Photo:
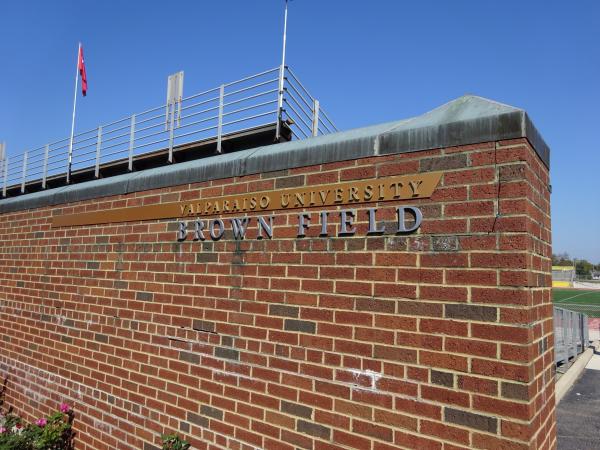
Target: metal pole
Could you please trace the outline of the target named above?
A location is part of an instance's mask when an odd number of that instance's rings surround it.
[[[171,163],[173,162],[173,154],[174,132],[174,121],[175,111],[173,108],[170,118],[169,142],[169,144],[168,162]]]
[[[79,68],[79,57],[81,50],[81,43],[79,43],[78,48],[77,56],[76,73],[75,79],[74,100],[73,104],[72,125],[70,139],[69,143],[68,158],[68,165],[66,178],[67,184],[70,182],[70,177],[72,165],[72,154],[73,144],[74,130],[76,110],[77,90],[78,86]]]
[[[129,158],[128,165],[128,170],[131,171],[133,170],[133,152],[134,146],[135,124],[135,114],[131,115],[130,132],[129,153],[128,160]]]
[[[224,84],[220,85],[219,101],[218,118],[217,141],[217,153],[222,154],[222,132],[223,116],[224,94]]]
[[[21,192],[24,193],[25,191],[25,186],[27,167],[28,153],[26,150],[23,155],[22,177],[21,188]]]
[[[49,144],[46,144],[45,146],[44,159],[43,168],[42,189],[46,189],[47,171],[48,164],[49,150]]]
[[[8,174],[8,157],[6,157],[6,158],[4,161],[4,179],[3,192],[3,196],[6,197],[7,190]]]
[[[96,151],[95,172],[95,178],[99,178],[99,168],[100,160],[101,148],[102,130],[102,126],[98,126],[97,140]]]
[[[4,164],[5,157],[5,144],[4,142],[0,142],[0,173],[3,177]]]
[[[277,113],[276,136],[275,138],[276,142],[279,142],[281,137],[282,113],[283,105],[284,83],[285,62],[286,50],[287,21],[288,9],[288,0],[286,0],[285,6],[284,19],[283,41],[282,52],[282,57],[279,75],[279,81],[278,104]]]
[[[312,135],[314,136],[318,136],[319,124],[318,125],[319,117],[319,101],[315,98],[313,101],[313,106]]]

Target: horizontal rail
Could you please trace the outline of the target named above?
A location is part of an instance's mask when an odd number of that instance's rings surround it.
[[[276,123],[279,131],[281,121],[287,118],[291,139],[301,139],[337,131],[336,127],[295,74],[287,66],[283,72],[279,66],[179,99],[173,104],[165,104],[74,134],[72,140],[68,138],[60,139],[22,153],[7,155],[0,162],[0,191],[4,196],[25,193],[29,184],[40,182],[43,189],[47,188],[47,181],[63,177],[70,181],[71,160],[75,171],[91,169],[98,178],[100,165],[128,159],[130,171],[135,158],[161,150],[169,150],[169,156],[165,163],[172,162],[172,146],[181,146],[207,139],[217,139],[219,153],[223,134],[239,133]],[[279,81],[283,81],[283,94],[279,103]],[[69,145],[72,149],[71,159],[68,154]]]

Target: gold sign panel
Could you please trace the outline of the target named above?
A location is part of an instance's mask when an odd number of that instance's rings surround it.
[[[428,173],[362,180],[305,187],[300,187],[270,191],[255,192],[189,201],[130,207],[68,215],[57,215],[52,218],[52,227],[85,225],[189,217],[197,217],[228,214],[238,214],[315,207],[346,205],[425,198],[429,198],[441,179],[443,172]]]

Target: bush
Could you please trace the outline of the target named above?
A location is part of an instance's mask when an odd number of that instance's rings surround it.
[[[187,450],[190,446],[190,444],[184,440],[182,440],[179,436],[175,434],[169,435],[163,435],[162,438],[163,443],[162,450]],[[0,449],[1,450],[1,446]]]
[[[71,450],[73,435],[71,426],[73,418],[73,413],[71,408],[67,404],[63,403],[58,411],[47,417],[38,419],[32,424],[26,424],[19,416],[15,415],[10,411],[5,412],[0,409],[0,450]]]

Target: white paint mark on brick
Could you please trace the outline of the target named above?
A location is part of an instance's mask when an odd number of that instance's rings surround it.
[[[382,377],[382,374],[368,369],[364,371],[356,369],[348,369],[353,374],[356,384],[362,388],[373,390],[377,390],[377,384],[378,380]],[[360,382],[361,378],[367,378],[370,382],[369,386],[365,386]]]

